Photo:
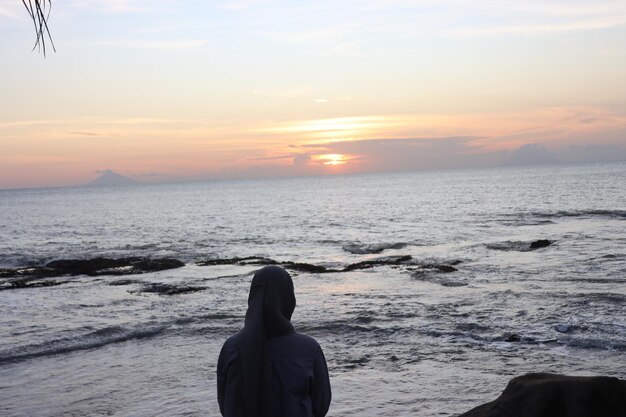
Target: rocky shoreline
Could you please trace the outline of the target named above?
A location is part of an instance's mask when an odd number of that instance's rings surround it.
[[[127,257],[119,258],[95,257],[87,259],[61,259],[52,261],[42,265],[32,265],[15,268],[0,268],[0,291],[4,290],[55,286],[70,282],[66,277],[84,276],[119,276],[140,274],[184,267],[186,262],[173,258]],[[338,266],[331,266],[289,261],[279,261],[261,256],[222,258],[210,258],[196,261],[194,265],[201,266],[230,265],[249,266],[279,265],[294,272],[319,274],[348,272],[384,266],[401,267],[410,272],[414,279],[429,279],[443,286],[462,286],[468,283],[462,279],[444,279],[432,278],[431,273],[441,273],[446,274],[458,271],[456,266],[463,261],[457,259],[447,263],[426,263],[417,261],[410,255],[395,255],[381,257]],[[491,249],[526,251],[544,248],[553,244],[551,240],[542,239],[529,242],[507,242],[488,245]],[[360,245],[356,248],[348,248],[351,253],[378,253],[390,248],[397,249],[405,247],[405,243],[398,244]],[[124,285],[122,280],[112,285]],[[168,291],[165,293],[180,293],[176,291]]]
[[[150,258],[142,257],[110,258],[98,257],[90,259],[68,259],[56,260],[43,265],[0,269],[0,290],[43,287],[59,285],[69,282],[67,278],[83,275],[88,276],[120,276],[133,275],[178,268],[185,266],[185,262],[172,258]],[[320,274],[331,273],[340,273],[373,268],[381,266],[392,266],[403,267],[417,275],[425,272],[448,273],[458,271],[453,265],[457,265],[462,262],[458,260],[448,264],[420,263],[409,255],[381,257],[374,259],[347,264],[341,267],[330,268],[326,266],[307,263],[287,261],[280,262],[273,259],[262,257],[254,257],[212,258],[195,262],[197,266],[235,265],[242,266],[252,266],[279,265],[289,270],[296,272]],[[134,281],[128,280],[113,281],[111,285],[125,285]],[[193,291],[166,291],[165,294],[175,294]],[[202,289],[193,287],[197,290]]]

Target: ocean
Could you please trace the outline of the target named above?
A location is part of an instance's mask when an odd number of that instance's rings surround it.
[[[293,322],[297,330],[317,338],[327,358],[334,393],[329,416],[454,416],[497,397],[511,377],[531,372],[626,377],[626,163],[513,167],[495,169],[137,185],[114,188],[80,187],[0,191],[0,416],[219,416],[215,392],[215,364],[223,341],[242,327],[251,276],[263,264],[278,263],[287,267],[294,279],[297,301]],[[178,268],[143,271],[135,265],[111,265],[86,274],[56,274],[52,262],[64,259],[91,260],[101,257],[179,260]]]

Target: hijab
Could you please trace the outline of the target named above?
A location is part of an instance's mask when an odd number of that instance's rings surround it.
[[[267,352],[266,339],[293,333],[294,329],[290,321],[296,303],[293,284],[291,277],[283,268],[276,266],[267,266],[256,272],[252,280],[248,301],[248,308],[245,318],[245,324],[238,338],[238,350],[243,400],[245,408],[245,417],[271,417],[272,398],[271,383],[271,371]]]

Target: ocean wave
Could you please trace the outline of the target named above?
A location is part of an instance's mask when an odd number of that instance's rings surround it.
[[[541,218],[551,218],[574,217],[604,217],[620,219],[626,219],[626,210],[614,209],[616,210],[608,209],[590,209],[588,210],[561,210],[549,212],[529,212],[530,215]]]
[[[130,291],[132,293],[154,293],[162,295],[175,295],[186,294],[201,291],[207,288],[206,287],[200,286],[180,285],[176,285],[163,283],[145,283],[141,289]]]
[[[597,292],[593,293],[582,293],[575,295],[582,303],[586,304],[600,302],[605,302],[617,304],[622,305],[626,305],[626,295],[624,294],[608,292]]]
[[[540,248],[549,246],[554,243],[545,239],[530,241],[510,241],[510,240],[498,242],[495,242],[484,244],[487,249],[503,251],[511,251],[526,252],[535,250]]]
[[[377,254],[389,249],[402,249],[409,245],[408,243],[404,242],[383,243],[371,244],[359,243],[355,242],[342,245],[342,249],[347,252],[354,254]]]
[[[603,339],[589,338],[567,337],[557,339],[557,343],[563,345],[576,348],[598,350],[609,350],[626,351],[626,340],[619,340]]]
[[[495,221],[505,226],[537,226],[555,224],[555,220],[563,218],[593,218],[595,217],[622,220],[626,220],[626,210],[614,209],[616,210],[604,209],[589,209],[587,210],[565,210],[543,211],[537,211],[510,213],[497,215],[489,218],[486,225],[492,221]]]
[[[0,268],[14,268],[26,265],[42,265],[54,259],[52,256],[40,256],[27,253],[7,252],[0,252]]]
[[[555,224],[555,222],[551,220],[545,219],[529,219],[524,217],[524,218],[509,220],[504,220],[500,221],[501,224],[507,226],[539,226],[544,225]]]
[[[457,269],[452,267],[447,267],[451,269],[442,269],[440,265],[436,267],[428,269],[419,269],[411,274],[412,278],[421,281],[434,283],[446,287],[454,287],[467,286],[469,283],[466,278],[457,276],[453,277],[447,276],[448,273],[457,271]]]
[[[341,322],[333,322],[327,323],[320,325],[309,325],[311,326],[304,325],[299,327],[302,331],[314,333],[319,332],[334,334],[340,334],[353,333],[357,332],[361,333],[363,332],[368,333],[379,329],[379,327],[373,326],[366,326],[359,324],[355,324],[348,322],[343,321]]]
[[[500,333],[488,327],[471,323],[457,323],[454,329],[444,328],[426,328],[419,331],[422,335],[439,339],[445,339],[449,342],[467,344],[482,348],[490,349],[487,345],[500,345],[504,342],[514,345],[541,345],[555,347],[564,346],[581,349],[596,350],[609,350],[626,351],[626,340],[608,336],[585,337],[581,335],[571,334],[584,329],[574,326],[570,326],[562,328],[557,337],[539,338],[515,332],[508,332]]]
[[[125,328],[121,326],[111,326],[96,330],[83,335],[56,339],[37,344],[22,346],[0,352],[0,363],[17,362],[39,357],[70,353],[75,351],[99,348],[110,344],[123,342],[131,340],[151,338],[163,333],[172,324],[151,325],[142,325]]]

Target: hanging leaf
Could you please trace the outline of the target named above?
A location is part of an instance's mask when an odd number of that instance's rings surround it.
[[[47,38],[53,50],[56,51],[50,32],[48,25],[48,20],[52,4],[51,5],[51,0],[21,0],[27,10],[34,24],[36,35],[36,40],[33,49],[34,51],[36,49],[46,55],[46,46]]]

